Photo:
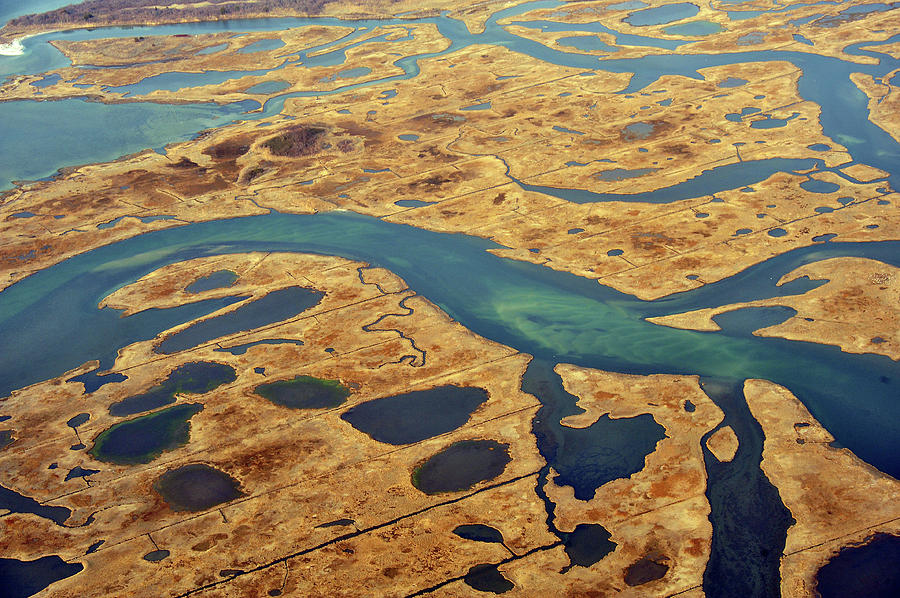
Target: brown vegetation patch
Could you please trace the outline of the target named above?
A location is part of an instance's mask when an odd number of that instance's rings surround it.
[[[182,157],[177,163],[167,165],[171,168],[186,169],[201,168],[200,165],[186,157]]]
[[[326,132],[325,128],[303,125],[297,125],[287,129],[281,134],[267,140],[262,144],[275,155],[285,157],[297,157],[315,154],[321,149],[322,138]]]
[[[624,582],[630,586],[636,586],[660,579],[665,576],[670,567],[666,563],[669,559],[665,556],[652,551],[628,567],[625,571]]]

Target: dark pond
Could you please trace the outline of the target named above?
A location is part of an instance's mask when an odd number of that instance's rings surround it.
[[[296,409],[316,409],[337,407],[342,404],[351,393],[350,389],[346,388],[337,380],[321,379],[309,376],[299,375],[289,380],[282,380],[257,386],[254,390],[255,393],[281,406]]]
[[[200,394],[208,392],[224,384],[235,381],[237,377],[235,369],[230,366],[214,362],[190,362],[182,365],[172,371],[164,381],[143,393],[126,398],[111,405],[108,412],[112,415],[120,417],[152,410],[174,402],[177,394],[187,393],[194,394]]]
[[[81,413],[71,418],[66,422],[67,426],[71,427],[74,429],[80,426],[89,421],[90,417],[90,413]]]
[[[9,445],[15,440],[13,436],[13,430],[0,430],[0,449],[4,448]]]
[[[30,561],[22,561],[14,559],[0,558],[0,590],[5,598],[24,598],[35,594],[46,588],[52,583],[79,573],[84,567],[79,563],[67,563],[58,556],[53,555]]]
[[[506,592],[516,587],[499,572],[497,565],[489,564],[480,564],[471,567],[463,579],[466,584],[476,590],[483,592],[489,592],[497,594]]]
[[[508,453],[508,446],[492,440],[468,440],[454,443],[447,448],[431,457],[424,463],[415,469],[412,475],[412,484],[426,494],[436,494],[444,492],[454,492],[468,489],[480,482],[492,479],[502,474],[511,459]]]
[[[239,277],[234,271],[223,269],[211,273],[195,280],[185,287],[185,292],[193,294],[215,289],[230,287],[237,281]]]
[[[532,425],[541,454],[556,471],[555,484],[572,486],[577,500],[590,500],[601,485],[621,477],[627,477],[643,469],[645,457],[654,450],[658,441],[665,437],[665,430],[649,414],[612,420],[606,414],[588,428],[572,428],[559,424],[564,417],[584,412],[576,404],[578,398],[566,391],[558,374],[553,371],[553,364],[535,358],[529,365],[522,382],[522,390],[536,396],[543,403]]]
[[[556,125],[551,128],[556,131],[570,134],[579,135],[584,135],[583,132],[571,129],[561,126]]]
[[[261,298],[242,305],[233,311],[193,324],[182,330],[166,337],[156,346],[155,351],[164,354],[170,354],[198,346],[213,339],[243,331],[250,330],[291,318],[318,304],[325,293],[297,286],[293,286],[271,292]]]
[[[164,473],[154,485],[155,489],[174,511],[201,511],[243,496],[238,481],[222,471],[200,463],[183,466]]]
[[[148,463],[164,452],[188,443],[190,435],[190,418],[202,410],[203,406],[199,404],[181,404],[117,424],[102,432],[98,435],[90,452],[97,460],[119,464]]]
[[[467,524],[458,526],[451,532],[464,539],[481,542],[490,543],[503,543],[504,539],[500,531],[492,527],[481,524]]]
[[[844,548],[818,571],[816,578],[816,589],[822,598],[842,598],[853,596],[872,598],[896,598],[900,593],[900,536],[878,533],[865,545]]]
[[[328,522],[315,526],[316,529],[324,528],[349,526],[355,524],[355,520],[346,518],[340,519]]]
[[[85,478],[100,472],[99,470],[87,469],[83,468],[80,466],[76,466],[70,470],[65,477],[65,482],[75,478]]]
[[[725,117],[727,121],[734,122],[740,122],[744,117],[761,111],[761,109],[756,107],[743,107],[740,113],[728,113]]]
[[[126,375],[120,373],[98,374],[99,368],[68,379],[67,382],[79,382],[83,384],[85,394],[89,394],[94,392],[106,384],[122,382],[127,379]]]
[[[795,112],[790,117],[783,119],[774,118],[770,115],[766,115],[765,118],[754,120],[750,123],[751,128],[760,129],[767,129],[780,128],[786,126],[787,122],[799,116],[799,113]]]
[[[717,85],[718,87],[723,88],[732,88],[742,86],[749,82],[745,79],[736,77],[729,77],[724,80]]]
[[[409,199],[404,199],[393,202],[398,206],[403,207],[423,207],[431,205],[438,202]]]
[[[602,525],[592,524],[578,524],[573,531],[564,535],[563,543],[565,552],[570,560],[570,566],[576,566],[589,567],[599,561],[615,549],[616,544],[610,540],[611,535]]]
[[[165,559],[170,555],[170,551],[158,549],[150,552],[144,555],[143,559],[149,562],[158,562]]]
[[[3,486],[0,486],[0,510],[6,510],[12,513],[29,513],[52,521],[58,525],[62,525],[70,516],[71,512],[68,508],[57,506],[50,506],[42,505],[34,499],[20,494]]]
[[[359,431],[364,432],[377,441],[395,445],[413,443],[455,430],[465,424],[473,412],[488,399],[488,393],[482,388],[452,386],[448,385],[422,391],[417,391],[365,402],[351,408],[340,417]]]

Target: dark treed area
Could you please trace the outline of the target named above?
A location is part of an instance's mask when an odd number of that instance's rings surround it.
[[[85,23],[140,22],[145,23],[178,21],[183,20],[213,20],[226,16],[230,18],[255,16],[268,14],[281,15],[288,13],[313,15],[320,13],[324,6],[335,0],[248,0],[244,1],[224,0],[88,0],[82,3],[35,15],[27,15],[11,20],[8,26],[17,27],[52,24]]]

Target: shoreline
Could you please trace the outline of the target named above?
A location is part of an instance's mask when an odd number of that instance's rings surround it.
[[[19,56],[24,54],[25,50],[23,42],[27,39],[40,35],[39,33],[30,33],[14,39],[10,42],[4,43],[0,43],[0,56]],[[52,31],[47,31],[47,33],[51,33]]]

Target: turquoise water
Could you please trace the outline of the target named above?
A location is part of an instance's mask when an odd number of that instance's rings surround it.
[[[648,26],[664,24],[676,21],[694,16],[699,13],[699,7],[694,4],[686,2],[670,4],[639,10],[630,14],[624,21],[634,26]]]
[[[725,30],[718,24],[713,22],[700,20],[686,23],[668,26],[663,29],[664,33],[672,35],[695,36],[703,36],[718,33]]]
[[[614,52],[619,51],[617,47],[611,46],[598,37],[594,36],[573,36],[560,38],[557,42],[560,46],[571,47],[584,51],[595,51]]]
[[[255,42],[238,50],[237,53],[242,54],[246,54],[273,50],[281,48],[285,46],[285,42],[280,39],[268,39]]]
[[[291,84],[285,81],[267,81],[252,86],[244,91],[244,93],[251,94],[274,94],[283,91],[291,86]]]
[[[229,123],[242,114],[245,106],[238,104],[223,107],[212,105],[170,105],[146,103],[122,104],[113,107],[98,103],[68,99],[50,102],[17,101],[3,103],[0,107],[0,153],[0,189],[11,187],[13,180],[36,180],[53,175],[59,168],[91,162],[112,161],[123,155],[151,148],[159,148],[171,142],[189,140],[197,131]]]

